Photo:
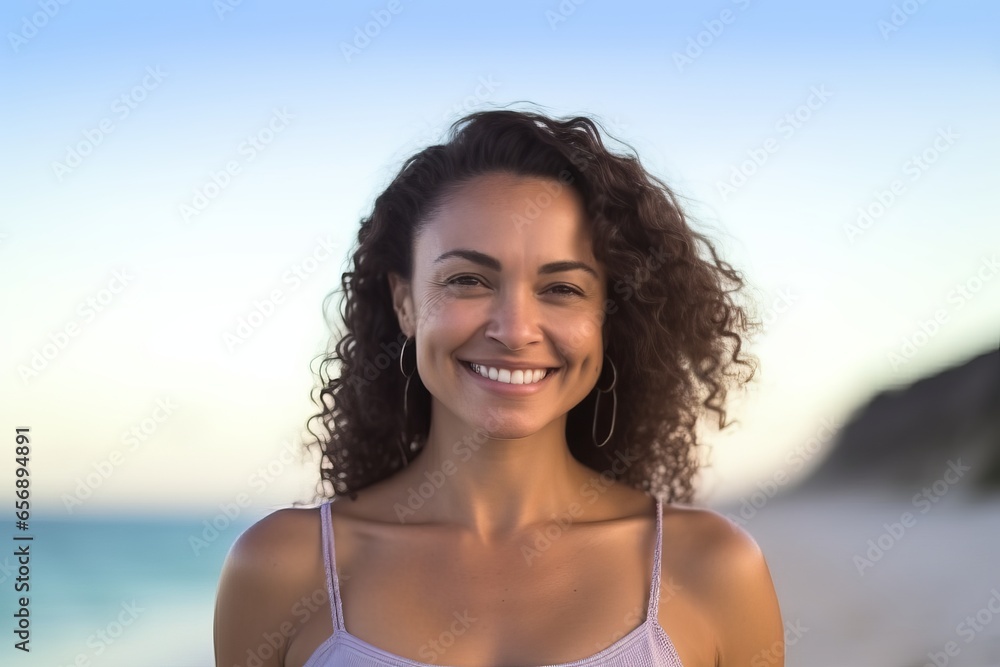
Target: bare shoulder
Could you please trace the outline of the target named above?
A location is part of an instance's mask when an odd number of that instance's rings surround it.
[[[700,556],[698,560],[699,564],[708,565],[712,563],[725,565],[727,570],[735,565],[741,564],[746,565],[763,559],[763,554],[756,540],[742,527],[717,511],[709,509],[677,504],[664,504],[663,509],[664,532],[682,546],[696,549]]]
[[[253,524],[236,539],[228,554],[222,572],[224,584],[228,578],[238,578],[240,583],[263,587],[277,587],[312,578],[315,573],[311,571],[310,566],[321,561],[322,553],[320,519],[318,508],[282,508],[274,511]]]
[[[783,625],[776,592],[765,556],[757,542],[744,528],[714,510],[683,505],[665,504],[663,516],[664,562],[662,577],[676,576],[678,580],[661,583],[661,601],[665,590],[682,589],[688,600],[699,609],[711,631],[716,648],[716,664],[720,667],[764,663],[772,667],[782,667],[784,663]]]
[[[283,508],[275,511],[253,524],[237,538],[226,557],[219,580],[216,600],[214,630],[216,664],[239,664],[247,659],[248,651],[256,655],[261,667],[277,667],[282,666],[284,651],[300,625],[295,618],[296,604],[304,594],[322,583],[322,552],[320,520],[318,508]],[[285,638],[280,650],[269,656],[257,653],[263,637],[277,632]]]
[[[264,555],[273,558],[291,558],[304,542],[314,541],[318,544],[320,537],[320,519],[318,507],[295,508],[290,507],[278,509],[263,517],[244,531],[236,540],[229,555],[236,557],[241,556],[258,557]]]

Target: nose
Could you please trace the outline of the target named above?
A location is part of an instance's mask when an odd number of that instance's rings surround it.
[[[518,350],[543,339],[538,325],[539,309],[531,290],[516,289],[518,290],[502,290],[495,303],[485,335],[500,342],[511,350]]]

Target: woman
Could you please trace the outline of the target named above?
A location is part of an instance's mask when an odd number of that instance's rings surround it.
[[[730,385],[751,380],[755,363],[739,354],[749,319],[730,297],[744,283],[704,237],[690,229],[671,191],[630,156],[609,152],[594,121],[584,116],[560,121],[536,113],[501,110],[473,113],[457,122],[447,144],[429,147],[409,159],[362,223],[352,271],[343,275],[345,332],[322,366],[321,422],[321,496],[333,496],[318,508],[278,510],[252,526],[236,541],[223,568],[216,609],[216,665],[311,667],[442,664],[465,667],[557,665],[664,665],[679,667],[783,665],[782,621],[767,564],[753,538],[716,512],[688,506],[697,465],[695,420],[710,409],[725,428],[724,398]],[[325,377],[331,363],[340,365],[337,378]],[[701,242],[712,259],[698,255]]]

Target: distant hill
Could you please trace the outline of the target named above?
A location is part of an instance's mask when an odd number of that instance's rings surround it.
[[[847,422],[833,441],[830,455],[795,491],[829,488],[876,487],[889,491],[897,489],[907,495],[919,492],[922,487],[942,478],[950,463],[961,459],[961,465],[972,467],[959,482],[969,491],[979,493],[1000,491],[1000,350],[994,350],[904,387],[879,393]]]

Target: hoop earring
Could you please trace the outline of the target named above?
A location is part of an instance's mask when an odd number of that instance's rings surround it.
[[[594,413],[594,418],[592,430],[592,436],[596,447],[601,448],[609,441],[614,430],[616,413],[617,399],[615,389],[617,381],[617,372],[613,362],[610,357],[607,357],[613,372],[613,379],[611,385],[606,390],[595,386],[599,393],[595,402]],[[597,426],[597,416],[599,409],[601,394],[611,392],[612,400],[612,414],[611,427],[607,436],[600,444],[597,444],[596,428]]]
[[[406,345],[415,338],[408,337],[404,342],[401,348],[399,365],[401,373],[406,377],[406,382],[404,388],[404,432],[409,425],[408,402],[408,391],[411,379],[417,368],[415,358],[413,369],[407,374],[403,367],[403,360],[405,353]],[[403,464],[405,468],[408,464],[408,458],[401,442],[398,443],[402,454]]]

